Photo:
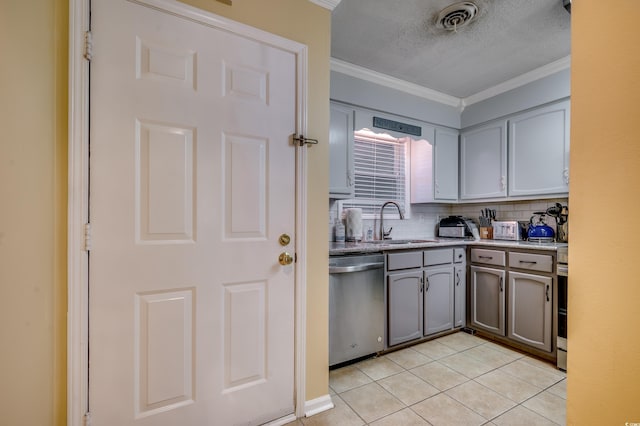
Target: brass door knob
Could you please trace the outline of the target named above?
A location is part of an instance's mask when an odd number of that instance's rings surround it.
[[[285,246],[289,244],[291,239],[289,235],[285,234],[281,234],[279,238],[279,243],[283,246]]]
[[[279,263],[284,266],[285,265],[289,265],[294,262],[292,261],[294,260],[292,256],[288,253],[286,252],[284,252],[280,254],[279,259]]]

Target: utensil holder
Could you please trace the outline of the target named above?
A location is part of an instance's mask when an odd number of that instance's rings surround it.
[[[480,238],[483,239],[493,239],[493,227],[480,227]]]

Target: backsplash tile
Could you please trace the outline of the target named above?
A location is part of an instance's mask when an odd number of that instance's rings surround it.
[[[394,227],[391,236],[395,239],[426,239],[435,237],[436,226],[442,216],[459,215],[472,219],[477,224],[481,209],[488,208],[496,210],[496,220],[508,220],[529,221],[535,211],[544,211],[548,208],[554,206],[556,202],[568,206],[568,198],[483,203],[461,204],[412,204],[410,210],[410,218],[405,220],[385,220],[385,228]],[[331,199],[329,205],[328,237],[330,241],[334,241],[334,223],[338,215],[338,201]],[[367,229],[371,226],[377,239],[379,224],[378,220],[363,219],[363,230],[366,234]],[[549,219],[548,224],[555,229],[555,223],[553,219]]]

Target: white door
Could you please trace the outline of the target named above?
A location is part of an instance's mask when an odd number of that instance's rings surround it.
[[[294,413],[294,265],[281,266],[278,259],[281,252],[295,253],[295,149],[288,140],[295,131],[296,99],[296,57],[292,53],[160,10],[124,0],[93,0],[92,5],[93,60],[91,64],[90,215],[92,227],[92,249],[90,253],[90,366],[89,399],[92,425],[214,425],[257,424]],[[292,241],[285,248],[278,243],[280,234],[288,234]]]

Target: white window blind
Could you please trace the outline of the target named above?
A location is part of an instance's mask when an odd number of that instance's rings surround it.
[[[361,130],[354,133],[354,159],[355,199],[342,201],[342,208],[358,207],[363,209],[363,216],[371,218],[378,214],[383,203],[387,201],[395,201],[406,211],[406,200],[408,181],[406,170],[409,138],[394,138],[385,134],[379,134],[366,130]],[[385,217],[392,218],[399,218],[397,210],[390,208],[385,210]]]

